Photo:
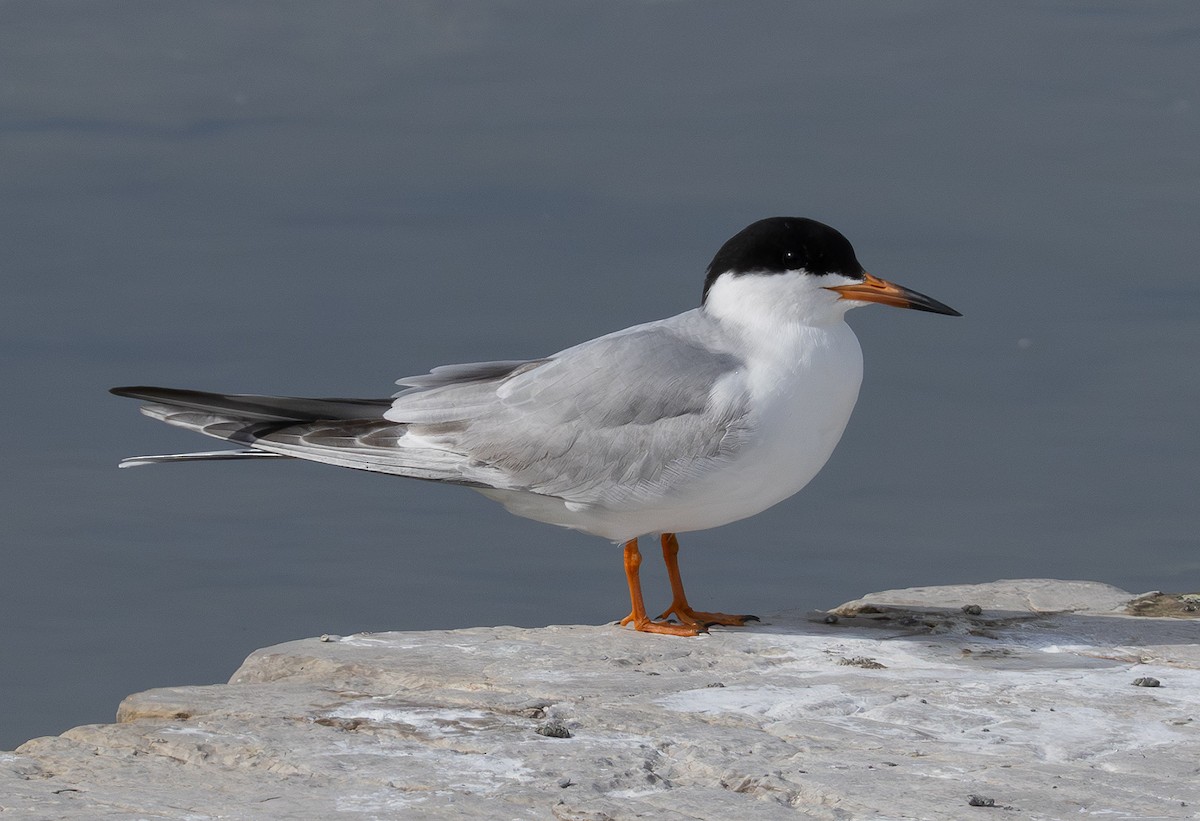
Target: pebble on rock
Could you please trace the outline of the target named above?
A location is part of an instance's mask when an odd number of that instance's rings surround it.
[[[535,731],[539,734],[547,737],[556,738],[571,738],[572,734],[566,726],[561,721],[549,721],[538,726]]]

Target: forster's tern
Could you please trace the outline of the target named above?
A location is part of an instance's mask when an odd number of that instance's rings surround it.
[[[957,316],[957,312],[936,300],[867,274],[849,242],[837,231],[811,219],[776,217],[755,222],[725,242],[708,267],[700,308],[597,338],[544,358],[451,365],[396,381],[404,389],[388,399],[325,399],[219,394],[151,387],[115,388],[112,393],[147,401],[142,410],[147,416],[241,445],[244,449],[133,458],[121,466],[193,460],[293,457],[358,469],[468,486],[495,500],[517,515],[586,532],[622,544],[633,611],[621,622],[647,632],[694,636],[711,624],[740,625],[755,617],[696,611],[688,605],[678,570],[676,533],[711,528],[754,515],[800,491],[824,465],[843,432],[858,395],[862,373],[861,346],[843,318],[848,309],[871,302]],[[656,620],[648,618],[640,591],[638,537],[659,534],[673,593],[672,605]]]

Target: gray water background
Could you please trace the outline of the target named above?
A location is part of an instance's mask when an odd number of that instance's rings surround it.
[[[697,305],[705,266],[720,243],[753,219],[778,214],[813,216],[844,231],[869,270],[952,304],[962,320],[871,306],[850,315],[865,349],[866,379],[855,416],[829,465],[802,494],[751,520],[683,537],[683,571],[697,606],[760,613],[831,606],[875,589],[1020,577],[1092,578],[1135,590],[1200,588],[1200,333],[1200,6],[1192,2],[907,3],[439,2],[0,3],[0,333],[2,340],[0,547],[0,750],[81,723],[110,721],[122,696],[149,687],[224,681],[255,647],[326,632],[605,622],[629,610],[618,549],[601,540],[514,518],[473,492],[299,463],[227,463],[116,470],[121,456],[207,448],[216,444],[139,417],[135,403],[105,394],[113,384],[156,384],[238,392],[387,396],[395,378],[447,362],[540,356],[592,336]],[[659,561],[646,562],[649,606],[667,601]]]

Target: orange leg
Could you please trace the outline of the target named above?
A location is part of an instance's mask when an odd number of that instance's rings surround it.
[[[743,626],[748,620],[758,621],[758,617],[751,615],[733,615],[716,612],[695,611],[688,604],[678,566],[679,543],[675,533],[662,533],[661,538],[664,560],[667,569],[673,596],[672,604],[658,617],[661,621],[674,614],[684,625],[704,626],[715,624],[729,626]]]
[[[651,620],[646,614],[640,583],[640,572],[641,556],[636,538],[624,544],[624,563],[632,606],[632,612],[619,623],[623,626],[632,623],[635,629],[639,631],[681,636],[694,636],[701,632],[707,632],[705,626],[700,623],[681,625]]]

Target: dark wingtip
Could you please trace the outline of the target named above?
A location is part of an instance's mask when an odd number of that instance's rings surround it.
[[[156,401],[168,395],[180,392],[175,389],[149,386],[122,386],[108,389],[110,394],[122,397],[152,401]]]

